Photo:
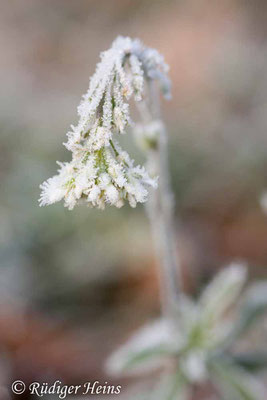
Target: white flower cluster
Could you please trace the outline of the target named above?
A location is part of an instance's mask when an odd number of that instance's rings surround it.
[[[144,94],[146,80],[154,79],[158,80],[165,95],[170,96],[170,85],[167,75],[168,67],[165,63],[163,58],[156,50],[147,48],[138,40],[133,40],[127,37],[118,37],[113,43],[110,49],[101,54],[101,61],[97,66],[95,74],[91,78],[88,91],[84,96],[78,108],[79,121],[77,126],[71,126],[72,130],[67,134],[68,140],[64,145],[72,152],[72,160],[68,163],[57,163],[61,166],[57,175],[49,179],[41,185],[42,192],[39,200],[41,206],[52,204],[63,199],[67,208],[73,209],[75,205],[83,203],[103,209],[106,203],[120,208],[127,199],[131,206],[135,207],[137,202],[146,202],[149,186],[157,187],[156,179],[150,177],[144,167],[134,166],[134,162],[113,138],[113,134],[124,134],[127,126],[131,123],[129,112],[129,99],[133,94],[135,101],[141,101]]]

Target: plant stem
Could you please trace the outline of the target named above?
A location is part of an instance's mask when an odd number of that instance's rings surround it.
[[[163,315],[172,319],[175,311],[175,305],[177,304],[178,296],[182,289],[181,268],[176,248],[176,238],[174,226],[174,196],[171,189],[168,164],[168,148],[167,133],[165,127],[160,118],[160,109],[158,88],[155,85],[153,81],[149,81],[149,104],[144,103],[140,104],[140,111],[144,123],[148,123],[156,120],[161,122],[159,126],[157,146],[147,151],[147,161],[149,173],[155,176],[159,176],[159,184],[157,190],[151,190],[150,196],[147,205],[147,210],[151,225],[155,249],[159,262],[159,274],[160,292]]]

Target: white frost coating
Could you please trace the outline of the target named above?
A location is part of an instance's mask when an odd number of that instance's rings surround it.
[[[166,352],[173,350],[174,352],[175,344],[173,340],[173,335],[172,328],[166,319],[160,319],[147,324],[136,332],[134,335],[129,338],[127,342],[111,355],[107,361],[106,366],[107,372],[112,375],[122,374],[124,370],[128,369],[131,362],[136,356],[141,355],[145,352],[151,352],[160,348]],[[142,365],[138,363],[131,366],[131,374],[150,371],[158,368],[163,365],[161,357],[157,357],[157,352],[155,357],[151,359],[143,360]]]
[[[60,167],[57,175],[49,179],[40,186],[42,190],[39,202],[41,206],[49,205],[64,199],[65,206],[72,210],[75,205],[83,203],[103,209],[107,203],[121,208],[126,199],[133,208],[138,202],[142,203],[147,200],[148,186],[157,187],[156,179],[151,178],[144,167],[134,166],[134,162],[130,157],[127,152],[123,151],[113,138],[113,134],[124,134],[127,126],[131,124],[128,101],[132,95],[135,101],[142,101],[144,94],[145,82],[152,79],[158,80],[166,97],[170,96],[170,83],[167,75],[168,67],[165,63],[163,58],[156,50],[145,47],[138,39],[133,40],[127,37],[118,37],[113,43],[110,49],[101,54],[101,60],[97,66],[95,74],[91,77],[88,91],[83,97],[78,109],[79,120],[77,126],[71,126],[71,131],[67,133],[68,142],[64,144],[72,153],[72,160],[68,163],[59,163]]]
[[[214,322],[220,319],[225,312],[234,304],[238,297],[245,283],[247,276],[247,269],[245,265],[241,263],[232,263],[228,268],[224,269],[220,272],[217,275],[212,281],[205,289],[200,299],[200,303],[203,309],[204,316]]]

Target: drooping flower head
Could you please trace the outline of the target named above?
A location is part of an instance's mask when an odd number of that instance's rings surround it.
[[[40,187],[42,191],[39,202],[41,206],[52,204],[63,199],[66,207],[73,209],[75,205],[82,203],[104,209],[106,204],[114,205],[120,208],[126,200],[134,208],[138,202],[145,202],[148,194],[148,186],[157,187],[156,179],[151,178],[143,166],[136,166],[126,151],[123,151],[114,137],[126,133],[126,127],[131,124],[129,109],[129,100],[132,96],[136,102],[142,101],[145,95],[145,88],[147,80],[158,80],[166,98],[170,93],[170,86],[167,74],[168,68],[163,58],[156,50],[146,47],[137,39],[133,40],[127,37],[118,37],[113,43],[110,49],[101,54],[101,60],[97,66],[95,74],[91,77],[88,91],[83,97],[78,109],[79,120],[77,126],[71,126],[72,130],[66,134],[68,139],[64,144],[72,153],[72,160],[67,163],[58,163],[60,167],[58,174],[44,182]]]

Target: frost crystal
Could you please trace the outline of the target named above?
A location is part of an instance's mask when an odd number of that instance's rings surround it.
[[[144,167],[136,166],[126,151],[122,150],[117,142],[113,138],[113,134],[124,134],[127,126],[131,124],[128,101],[133,96],[135,101],[142,101],[144,94],[146,80],[158,80],[166,97],[170,96],[170,85],[167,75],[168,67],[165,63],[163,58],[156,50],[147,48],[138,40],[133,40],[127,37],[118,37],[113,43],[110,49],[101,54],[101,60],[97,66],[95,74],[91,78],[88,91],[83,97],[78,109],[79,121],[77,126],[71,126],[71,131],[67,133],[68,141],[64,144],[72,153],[72,160],[68,163],[58,163],[60,167],[57,175],[49,179],[40,186],[42,190],[39,202],[41,206],[52,204],[64,199],[65,205],[71,210],[76,205],[82,203],[104,209],[106,204],[114,205],[121,208],[126,199],[132,207],[147,200],[148,186],[157,187],[156,180],[150,177]]]

